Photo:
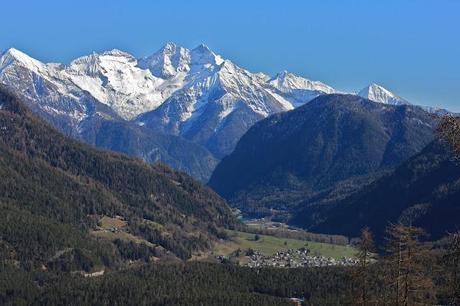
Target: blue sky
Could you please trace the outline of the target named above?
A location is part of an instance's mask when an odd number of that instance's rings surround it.
[[[74,58],[91,52],[115,48],[127,51],[139,57],[151,54],[169,41],[191,48],[203,42],[216,52],[251,71],[261,71],[272,74],[286,69],[312,79],[321,80],[340,90],[357,90],[372,82],[378,83],[411,101],[421,104],[446,107],[460,112],[460,0],[364,0],[360,1],[332,0],[304,1],[298,0],[266,1],[206,1],[192,0],[156,1],[81,0],[77,1],[3,1],[1,8],[0,50],[15,47],[42,61],[67,62]]]

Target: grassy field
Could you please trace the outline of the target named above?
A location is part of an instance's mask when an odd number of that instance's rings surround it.
[[[113,228],[120,229],[124,228],[127,226],[127,222],[122,219],[118,218],[112,218],[107,216],[103,216],[98,222],[101,227],[105,229],[109,229]]]
[[[332,244],[308,241],[299,239],[283,238],[267,235],[258,235],[259,239],[255,239],[255,234],[237,231],[227,231],[232,239],[217,243],[211,251],[194,257],[194,259],[204,258],[210,255],[214,256],[219,255],[227,256],[239,249],[244,250],[251,249],[256,250],[267,256],[272,255],[278,251],[285,249],[294,249],[305,248],[309,249],[312,255],[336,258],[349,257],[354,257],[356,252],[352,247]],[[145,243],[150,246],[154,246],[140,237],[137,237],[123,230],[127,227],[126,221],[118,218],[112,218],[104,215],[99,221],[100,230],[91,232],[95,236],[113,241],[116,239],[138,243]]]
[[[310,250],[312,255],[316,255],[335,258],[350,257],[355,257],[356,250],[349,246],[344,246],[325,243],[313,242],[303,240],[280,238],[272,236],[260,235],[258,240],[255,240],[255,235],[249,233],[234,231],[230,231],[231,241],[226,241],[216,245],[213,251],[213,255],[224,255],[226,256],[238,249],[247,249],[251,248],[258,251],[267,256],[271,255],[282,249],[298,249],[304,247]]]
[[[125,230],[128,225],[126,221],[120,218],[113,218],[106,216],[102,216],[98,221],[99,229],[91,232],[93,236],[113,241],[117,239],[122,240],[126,242],[144,243],[149,246],[156,246],[140,237],[132,235]]]

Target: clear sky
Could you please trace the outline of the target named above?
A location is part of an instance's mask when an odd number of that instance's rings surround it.
[[[372,82],[379,83],[410,101],[420,104],[446,107],[460,112],[460,0],[326,0],[308,1],[281,0],[277,1],[263,0],[202,1],[196,0],[153,1],[85,0],[72,1],[30,0],[14,0],[1,2],[0,50],[15,47],[42,61],[67,62],[76,57],[90,52],[116,48],[129,52],[138,57],[151,54],[168,41],[192,48],[203,42],[216,52],[253,72],[260,71],[272,74],[285,69],[312,79],[320,80],[340,90],[348,91],[357,90]]]

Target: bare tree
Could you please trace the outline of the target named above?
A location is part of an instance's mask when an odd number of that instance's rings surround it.
[[[430,265],[429,261],[431,257],[427,248],[420,242],[420,238],[425,234],[422,229],[410,226],[406,226],[401,224],[390,225],[387,231],[387,257],[386,255],[387,266],[390,270],[386,278],[390,293],[390,304],[400,306],[425,305],[430,305],[435,301],[434,285],[425,268]]]
[[[357,246],[358,251],[357,256],[359,261],[358,265],[354,271],[353,276],[354,281],[357,285],[357,291],[355,295],[354,302],[355,305],[370,305],[371,301],[369,290],[369,281],[371,277],[371,273],[369,269],[370,264],[373,259],[373,254],[375,251],[375,245],[371,231],[368,227],[364,227],[361,231],[361,236],[359,242]]]

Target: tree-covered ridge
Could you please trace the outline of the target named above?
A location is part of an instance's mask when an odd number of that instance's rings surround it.
[[[313,210],[319,212],[318,205],[309,206],[308,202],[304,203],[292,221],[293,223],[315,231],[353,236],[357,236],[362,226],[369,226],[376,236],[377,241],[381,242],[386,226],[391,222],[417,226],[422,228],[430,235],[430,239],[438,239],[443,236],[458,229],[460,210],[460,166],[457,160],[450,153],[444,142],[437,140],[426,147],[423,151],[404,163],[395,170],[357,192],[349,196],[330,203],[318,214],[320,222],[312,223],[310,216]]]
[[[0,94],[0,202],[2,206],[2,222],[0,241],[10,249],[11,260],[19,260],[19,264],[46,265],[55,254],[68,248],[79,254],[70,256],[74,259],[83,254],[92,261],[92,265],[115,261],[120,258],[120,253],[113,244],[98,243],[88,232],[97,228],[97,216],[121,216],[128,223],[127,232],[154,246],[159,246],[182,258],[189,258],[192,251],[208,248],[212,240],[220,236],[222,227],[231,227],[236,223],[231,211],[221,198],[209,189],[182,173],[175,172],[162,165],[150,165],[139,160],[115,153],[99,150],[67,138],[33,115],[14,97],[1,89]],[[31,235],[26,235],[20,228],[27,228]],[[38,243],[42,240],[49,240],[49,244]],[[22,256],[29,251],[32,256]],[[67,233],[64,237],[58,233]],[[30,250],[24,250],[27,244]],[[98,252],[101,247],[105,252]]]
[[[435,121],[431,115],[419,107],[406,105],[402,106],[383,105],[354,95],[333,94],[321,96],[303,106],[291,111],[274,115],[257,123],[242,137],[233,153],[223,159],[214,172],[209,183],[216,191],[244,211],[254,211],[272,208],[290,212],[292,207],[318,192],[332,188],[339,184],[360,185],[364,179],[367,183],[385,171],[395,167],[417,153],[432,140]]]

